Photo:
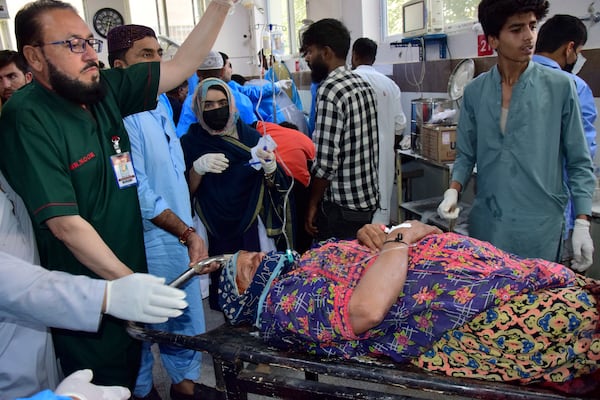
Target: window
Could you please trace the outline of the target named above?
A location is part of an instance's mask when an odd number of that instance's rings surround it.
[[[477,7],[480,0],[445,0],[443,8],[445,30],[454,30],[463,23],[477,20]],[[386,37],[402,35],[403,31],[402,28],[403,24],[402,17],[402,5],[409,0],[382,0],[382,5],[384,12],[384,36]]]
[[[9,20],[0,20],[0,48],[5,49],[10,49],[17,50],[16,39],[14,35],[14,19],[17,13],[23,6],[32,0],[11,0],[7,3],[5,0],[4,4],[6,4],[9,16]],[[68,0],[67,2],[77,9],[80,16],[84,19],[84,8],[82,0]]]
[[[155,0],[153,4],[147,0],[129,0],[129,6],[131,14],[132,23],[145,25],[153,28],[157,35],[167,36],[176,43],[181,43],[189,34],[199,19],[200,12],[204,9],[204,5],[202,1],[179,0]]]
[[[302,24],[302,20],[306,19],[306,0],[268,0],[267,7],[268,22],[277,26],[283,34],[284,54],[286,55],[297,54],[299,50],[299,41],[297,33]]]

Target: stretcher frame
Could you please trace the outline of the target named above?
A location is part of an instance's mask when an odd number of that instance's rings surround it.
[[[206,333],[193,336],[177,334],[149,329],[140,324],[128,322],[127,332],[135,339],[162,344],[166,344],[208,353],[212,356],[217,390],[223,394],[222,398],[228,400],[247,400],[249,393],[292,400],[321,399],[384,400],[410,400],[415,399],[438,400],[454,399],[459,400],[473,399],[492,400],[584,400],[600,399],[600,394],[593,397],[576,397],[568,396],[543,388],[468,378],[458,378],[422,370],[408,363],[397,363],[379,358],[365,357],[358,360],[351,359],[327,358],[296,352],[283,351],[268,345],[259,335],[258,331],[250,326],[232,326],[226,323]],[[221,255],[205,259],[190,268],[173,281],[169,286],[178,287],[196,275],[204,273],[209,264],[215,262],[224,264],[232,255]]]
[[[140,325],[129,323],[128,333],[136,339],[172,345],[208,353],[212,356],[217,390],[223,393],[223,400],[246,400],[249,393],[287,399],[331,399],[398,400],[421,399],[438,400],[449,399],[522,400],[592,400],[600,397],[571,397],[543,388],[467,378],[457,378],[421,370],[411,365],[384,361],[372,358],[357,360],[326,359],[301,353],[284,351],[268,346],[259,336],[256,330],[248,326],[232,326],[226,323],[206,333],[194,336],[181,335],[147,329]]]

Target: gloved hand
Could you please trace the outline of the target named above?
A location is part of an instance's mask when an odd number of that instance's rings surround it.
[[[93,373],[91,369],[83,369],[75,372],[68,376],[59,384],[54,393],[59,396],[72,397],[82,400],[126,400],[132,395],[127,388],[119,386],[102,386],[91,384]]]
[[[224,154],[220,153],[208,153],[200,157],[193,162],[193,168],[199,175],[203,175],[209,172],[212,173],[221,173],[228,168],[229,161]]]
[[[593,260],[594,245],[590,233],[590,222],[584,219],[575,219],[572,235],[572,243],[574,260],[571,265],[572,269],[579,272],[583,272],[589,268],[592,264]]]
[[[182,314],[182,309],[186,308],[188,304],[185,300],[185,291],[164,285],[165,279],[148,274],[135,273],[106,283],[106,313],[121,319],[149,323],[162,323],[172,317],[176,317]]]
[[[279,90],[286,90],[292,87],[292,80],[290,79],[283,79],[276,82],[275,85]]]
[[[460,210],[457,206],[458,202],[458,191],[452,188],[448,188],[444,193],[443,201],[439,205],[437,210],[440,217],[449,220],[453,220],[458,218]]]
[[[265,173],[265,174],[269,175],[275,172],[277,166],[274,152],[263,149],[258,149],[256,152],[256,156],[258,157],[261,164]]]

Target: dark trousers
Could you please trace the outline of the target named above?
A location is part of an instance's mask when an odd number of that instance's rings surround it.
[[[323,201],[320,205],[317,216],[317,224],[318,232],[316,240],[321,241],[334,237],[338,239],[355,239],[357,231],[364,225],[371,222],[375,210],[369,211],[359,211],[349,209],[328,201]]]

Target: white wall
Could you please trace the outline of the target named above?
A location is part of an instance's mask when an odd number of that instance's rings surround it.
[[[477,57],[477,33],[472,29],[467,28],[466,30],[460,32],[448,34],[448,47],[453,58],[462,58]],[[589,0],[572,0],[568,1],[551,1],[548,17],[557,14],[568,14],[580,17],[585,17],[589,15],[587,11],[591,1]],[[417,54],[413,52],[404,51],[403,57],[399,55],[400,49],[389,47],[390,40],[381,42],[379,49],[377,60],[378,63],[414,62]],[[592,24],[591,21],[584,22],[588,28],[588,41],[584,49],[600,48],[600,23]],[[437,47],[436,45],[428,47],[427,59],[432,60],[439,59]],[[597,8],[600,12],[600,3]]]
[[[342,0],[306,0],[307,8],[307,17],[315,21],[325,18],[342,18]],[[344,3],[344,9],[347,10],[351,8],[351,4],[358,0],[346,0]]]
[[[108,7],[116,9],[124,18],[126,24],[131,23],[131,18],[129,13],[129,9],[126,5],[126,0],[83,0],[84,8],[84,12],[82,16],[85,19],[93,33],[96,37],[100,37],[93,27],[92,23],[94,14],[100,9]],[[99,54],[99,58],[108,66],[108,45],[106,39],[103,38],[104,42],[103,51]]]

